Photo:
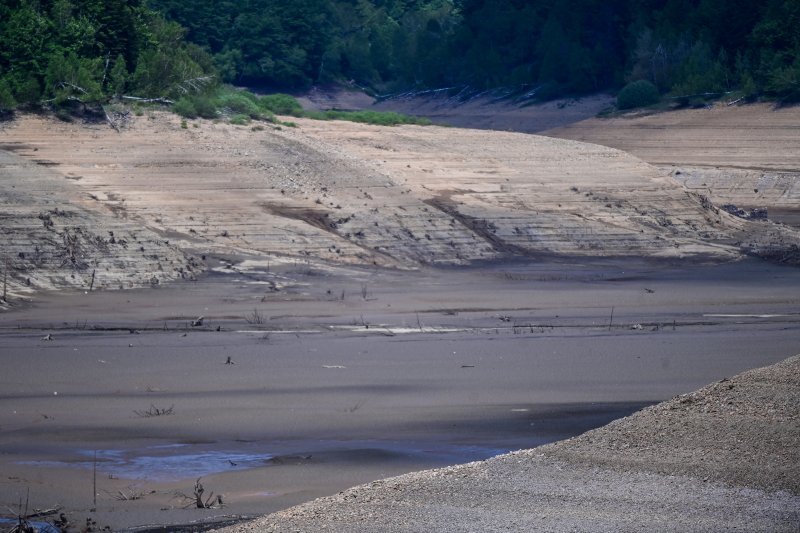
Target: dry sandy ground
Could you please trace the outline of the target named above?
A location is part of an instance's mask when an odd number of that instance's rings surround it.
[[[624,150],[658,167],[690,190],[707,196],[718,205],[729,203],[745,208],[768,207],[771,219],[800,226],[800,114],[800,106],[777,108],[770,104],[757,104],[732,107],[719,104],[711,108],[685,110],[647,115],[633,114],[617,118],[594,118],[548,130],[546,135],[596,143]]]

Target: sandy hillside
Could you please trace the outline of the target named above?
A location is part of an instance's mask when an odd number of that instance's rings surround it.
[[[665,175],[669,175],[692,191],[708,197],[717,205],[732,204],[742,209],[768,208],[770,219],[796,226],[800,225],[800,135],[800,106],[777,107],[773,104],[727,105],[724,101],[703,109],[688,109],[659,113],[635,111],[613,118],[597,118],[598,113],[612,108],[615,99],[606,95],[561,100],[531,105],[486,96],[462,100],[437,93],[402,96],[371,104],[344,91],[309,99],[317,107],[341,105],[361,105],[376,109],[396,111],[429,118],[438,124],[494,130],[525,132],[600,144],[628,152],[657,167]]]
[[[617,118],[593,118],[547,131],[546,135],[602,144],[626,151],[656,166],[692,191],[708,196],[717,204],[734,204],[742,208],[768,207],[771,219],[800,226],[800,106],[777,108],[771,104],[732,106],[718,104],[710,108],[684,110],[655,114],[632,114]]]
[[[116,289],[152,285],[192,274],[198,265],[160,236],[136,221],[120,215],[111,205],[103,206],[91,205],[85,193],[71,184],[64,176],[46,168],[51,162],[44,160],[29,160],[0,149],[0,221],[3,231],[0,241],[3,254],[0,259],[12,274],[6,280],[6,290],[9,298],[30,293],[38,288]]]
[[[2,126],[0,145],[33,165],[7,155],[2,190],[5,195],[43,195],[44,201],[16,202],[25,209],[4,213],[10,231],[1,238],[13,241],[12,276],[15,289],[30,278],[32,287],[46,286],[61,275],[61,261],[39,265],[31,259],[40,236],[30,233],[46,211],[58,208],[103,216],[100,227],[92,229],[109,246],[114,224],[132,224],[148,232],[140,237],[125,236],[129,261],[114,271],[105,256],[86,246],[71,275],[90,276],[92,264],[100,258],[101,286],[114,286],[122,282],[150,283],[154,267],[162,277],[191,276],[205,254],[252,255],[269,258],[414,268],[422,264],[454,264],[514,257],[575,256],[631,256],[730,260],[747,251],[762,251],[796,242],[795,232],[767,223],[752,223],[720,211],[698,195],[688,194],[676,181],[636,158],[612,148],[523,134],[413,126],[385,128],[342,122],[298,121],[299,128],[234,126],[210,121],[193,121],[182,128],[180,119],[165,112],[136,117],[119,134],[104,124],[68,124],[28,114]],[[187,259],[154,252],[135,238],[188,253]],[[70,225],[55,217],[56,238]],[[30,274],[36,268],[49,268],[48,274]]]
[[[571,440],[455,467],[410,474],[361,486],[225,530],[231,533],[254,531],[572,531],[796,531],[800,521],[799,477],[800,424],[800,355],[776,365],[748,372],[654,406]]]
[[[460,127],[529,133],[536,133],[570,124],[591,118],[612,105],[614,101],[613,97],[603,94],[576,99],[556,100],[544,103],[516,102],[494,95],[479,96],[461,100],[458,95],[448,97],[434,92],[433,96],[421,97],[400,96],[374,103],[371,107],[377,110],[389,110],[411,115],[427,117],[437,124]]]
[[[402,93],[374,98],[355,88],[329,87],[315,87],[297,96],[298,100],[305,109],[314,110],[340,109],[345,110],[366,109],[378,111],[390,111],[415,116],[423,116],[431,120],[434,124],[459,127],[528,133],[535,133],[560,127],[591,118],[614,105],[614,97],[604,94],[575,98],[555,100],[543,103],[533,103],[529,96],[515,99],[502,91],[488,91],[478,94],[445,89]]]

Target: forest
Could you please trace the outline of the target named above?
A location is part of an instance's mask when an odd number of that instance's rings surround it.
[[[542,99],[618,90],[635,81],[654,87],[658,95],[718,95],[737,91],[742,97],[800,101],[800,3],[796,0],[577,0],[569,3],[552,0],[305,0],[299,3],[282,0],[3,0],[0,4],[0,107],[108,100],[121,94],[150,99],[175,99],[223,83],[265,91],[299,91],[318,84],[345,83],[378,95],[412,89],[466,87],[479,90],[503,87],[526,92]]]

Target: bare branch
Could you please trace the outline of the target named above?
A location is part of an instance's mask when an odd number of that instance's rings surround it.
[[[127,95],[123,95],[120,99],[146,103],[158,103],[166,105],[171,105],[175,103],[174,101],[166,98],[161,97],[155,98],[147,98],[131,96]]]
[[[68,87],[78,91],[84,94],[88,94],[87,90],[81,87],[71,83],[65,81],[61,81],[58,85],[62,88],[64,88]]]
[[[183,81],[177,84],[177,87],[185,94],[193,91],[198,92],[211,82],[214,78],[214,76],[202,76],[200,77],[190,78]]]
[[[138,410],[134,410],[134,412],[137,416],[145,418],[172,415],[174,410],[174,404],[168,408],[159,408],[151,404],[150,408],[145,411]]]

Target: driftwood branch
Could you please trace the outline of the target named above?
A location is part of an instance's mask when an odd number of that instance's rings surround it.
[[[108,52],[105,59],[105,63],[101,85],[105,86],[107,78],[108,69],[110,62],[110,52]]]
[[[123,128],[126,127],[130,118],[130,111],[108,111],[104,106],[103,109],[106,120],[113,129],[120,133]]]
[[[63,99],[63,100],[68,101],[74,101],[85,105],[87,102],[75,96],[68,96],[64,98]],[[59,100],[57,98],[53,98],[51,99],[43,100],[39,103],[44,104],[48,104],[53,103],[57,100]]]
[[[110,126],[118,133],[121,133],[120,129],[118,126],[114,121],[109,115],[106,111],[105,116],[105,117]],[[93,273],[92,282],[94,279],[94,271]]]
[[[166,105],[171,105],[175,103],[174,101],[166,98],[161,97],[155,98],[147,98],[131,96],[127,95],[123,95],[120,99],[126,100],[144,103],[158,103]]]
[[[200,509],[212,509],[224,506],[223,498],[221,494],[215,496],[212,491],[208,496],[204,496],[205,490],[201,481],[202,478],[198,478],[195,483],[193,494],[191,496],[181,492],[176,492],[174,497],[183,499],[186,503],[183,506],[184,510],[193,507]]]
[[[174,411],[174,404],[168,408],[159,408],[151,404],[150,408],[146,411],[140,410],[134,410],[133,412],[138,416],[143,418],[147,418],[172,415]]]
[[[177,86],[182,92],[187,93],[192,92],[190,91],[198,92],[213,80],[214,76],[202,76],[198,77],[186,79],[177,84]]]
[[[669,97],[669,99],[677,100],[681,99],[685,99],[699,97],[704,97],[721,96],[727,94],[729,94],[733,91],[727,91],[725,92],[708,92],[688,95],[684,95]]]
[[[68,87],[78,91],[84,94],[88,94],[87,90],[81,87],[66,81],[61,81],[58,85],[63,88],[64,88]]]
[[[39,518],[49,516],[56,514],[62,510],[62,506],[57,506],[53,508],[41,510],[42,509],[33,509],[33,512],[22,517],[25,519]]]
[[[194,504],[197,509],[211,509],[217,506],[222,506],[223,502],[222,495],[217,495],[215,499],[213,491],[204,500],[203,495],[205,490],[201,482],[202,478],[198,478],[195,485],[194,492]]]

